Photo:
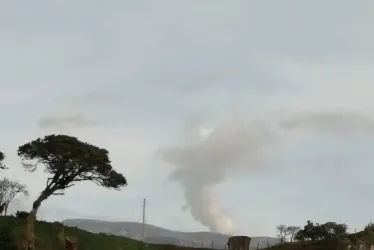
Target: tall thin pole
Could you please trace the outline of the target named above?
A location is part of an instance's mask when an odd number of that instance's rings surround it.
[[[146,200],[144,197],[143,202],[143,211],[142,226],[142,241],[144,241],[145,227],[145,212]]]

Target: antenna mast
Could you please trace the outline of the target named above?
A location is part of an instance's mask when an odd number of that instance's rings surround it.
[[[142,242],[144,242],[145,226],[145,212],[146,200],[144,197],[143,202],[143,207],[142,205],[143,209],[143,213],[142,224]]]

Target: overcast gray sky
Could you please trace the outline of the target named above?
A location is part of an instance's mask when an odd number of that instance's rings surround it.
[[[6,153],[9,170],[1,173],[29,185],[31,196],[14,204],[13,208],[29,209],[32,201],[44,187],[46,178],[42,171],[30,174],[23,171],[15,151],[19,145],[49,133],[66,133],[108,149],[115,167],[128,178],[129,186],[120,191],[110,191],[85,183],[69,189],[64,196],[54,196],[42,205],[40,217],[50,220],[80,217],[140,221],[142,198],[147,197],[147,223],[172,229],[190,231],[230,228],[235,233],[274,236],[276,224],[303,225],[309,219],[317,222],[334,221],[347,223],[352,230],[362,228],[372,218],[373,164],[374,69],[373,1],[212,1],[101,1],[97,0],[63,1],[1,1],[0,6],[0,84],[1,132],[0,149]]]

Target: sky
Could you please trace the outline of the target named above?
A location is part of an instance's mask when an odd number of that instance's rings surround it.
[[[24,171],[16,152],[18,146],[47,134],[57,133],[71,135],[109,150],[114,168],[126,176],[129,185],[120,191],[107,190],[90,183],[82,183],[67,190],[64,196],[53,196],[42,204],[38,217],[47,220],[61,220],[69,218],[90,218],[141,222],[142,200],[146,197],[146,221],[151,224],[180,231],[217,231],[254,236],[275,236],[277,224],[302,226],[309,220],[322,223],[328,221],[347,223],[351,231],[362,229],[374,215],[372,198],[374,166],[374,97],[374,36],[372,30],[374,2],[370,1],[225,1],[221,0],[191,1],[101,1],[97,0],[63,1],[1,1],[0,6],[0,83],[1,131],[0,150],[6,154],[6,164],[10,167],[0,175],[18,180],[29,187],[31,197],[20,197],[12,205],[12,210],[28,210],[45,185],[47,176],[41,169],[33,174]]]

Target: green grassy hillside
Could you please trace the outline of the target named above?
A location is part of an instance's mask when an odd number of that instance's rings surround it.
[[[72,236],[77,239],[78,250],[148,250],[186,250],[190,248],[179,247],[166,245],[158,245],[144,244],[138,241],[124,237],[109,235],[102,233],[98,234],[92,233],[73,227],[62,227],[62,224],[39,221],[35,225],[35,245],[37,250],[64,250],[60,240],[67,236]],[[10,245],[14,244],[17,250],[20,245],[22,229],[26,220],[17,218],[11,216],[0,217],[0,250],[13,250]],[[11,230],[11,234],[6,233],[9,228]],[[199,250],[198,248],[194,248],[194,250]],[[8,244],[6,247],[4,243]]]
[[[96,234],[84,231],[77,228],[67,227],[61,227],[61,224],[38,221],[35,227],[35,245],[37,250],[63,250],[63,248],[60,240],[65,236],[72,236],[77,238],[78,246],[78,250],[111,250],[134,249],[141,249],[145,247],[141,244],[143,243],[128,238],[103,234]],[[20,219],[13,217],[0,217],[0,226],[3,232],[10,228],[12,232],[13,241],[18,245],[21,239],[21,231],[25,221],[24,219]],[[0,249],[3,250],[3,249],[0,244]],[[4,237],[4,233],[0,234]]]
[[[103,233],[97,234],[88,232],[72,227],[63,227],[61,223],[53,223],[38,221],[35,228],[35,245],[37,250],[64,250],[61,240],[66,236],[71,236],[77,239],[78,250],[166,250],[200,250],[197,248],[188,248],[166,245],[160,245],[144,244],[135,240],[123,237],[104,234]],[[18,250],[22,239],[21,234],[25,219],[20,219],[10,216],[5,217],[0,217],[0,250]],[[300,242],[279,244],[271,247],[267,250],[327,250],[343,250],[347,249],[347,244],[342,242],[342,240],[333,239],[304,243]],[[374,236],[368,232],[360,232],[356,234],[348,235],[344,240],[355,245],[360,239],[366,242],[371,241],[374,243]]]

